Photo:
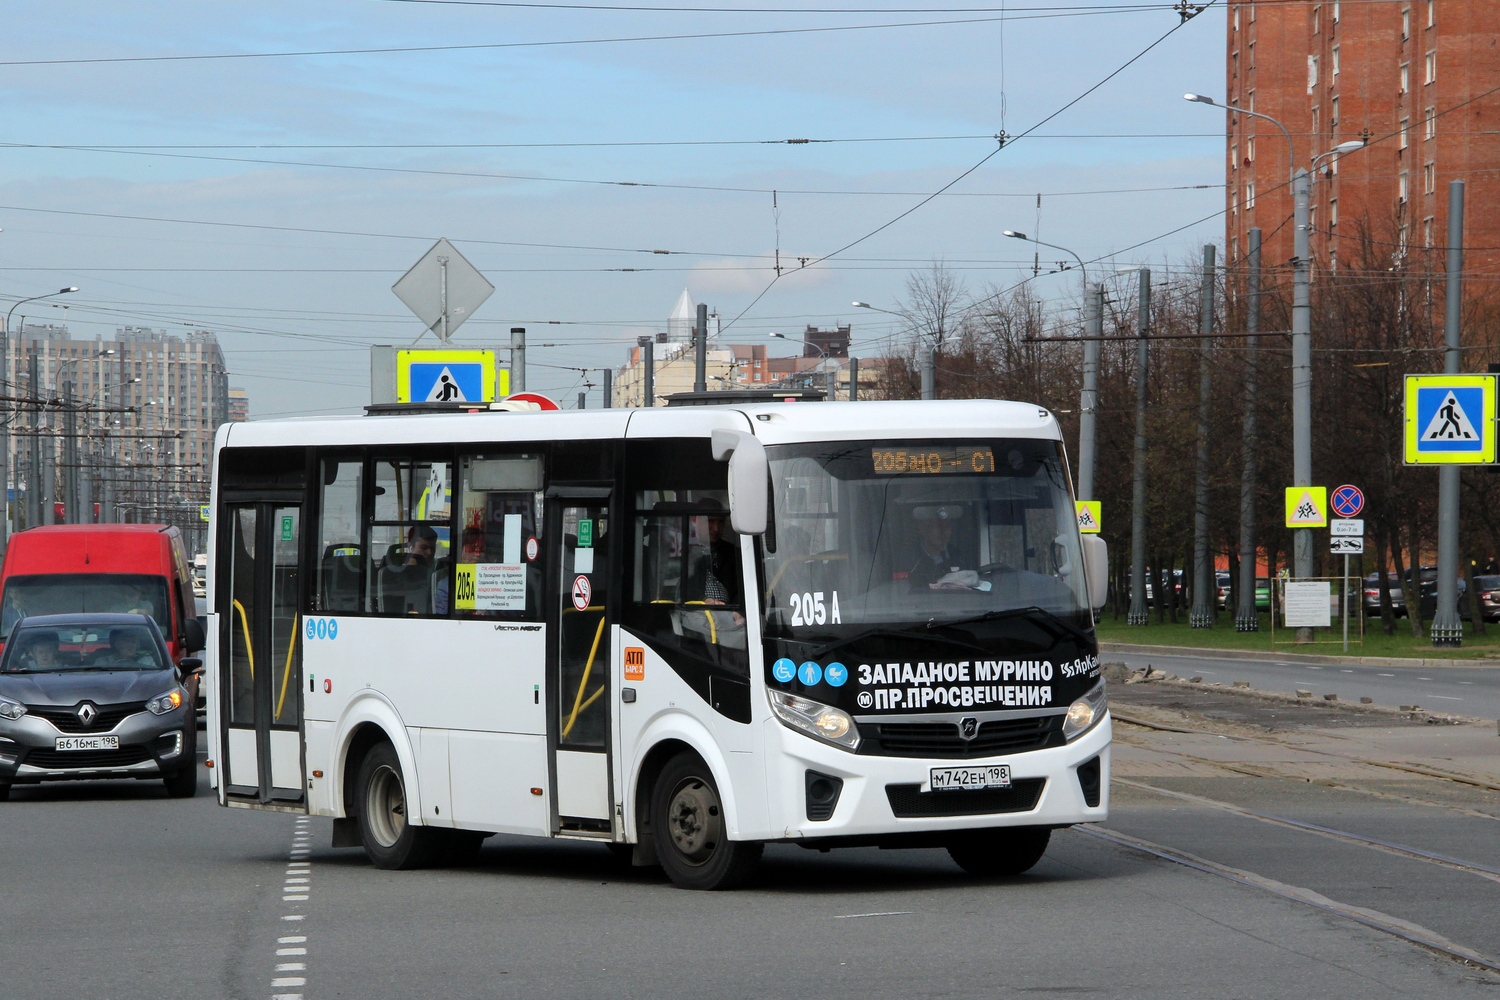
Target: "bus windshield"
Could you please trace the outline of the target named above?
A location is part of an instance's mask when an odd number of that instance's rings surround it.
[[[170,634],[170,614],[165,577],[150,575],[122,574],[43,574],[11,577],[5,581],[3,601],[0,605],[0,639],[6,638],[17,622],[29,616],[96,612],[145,614],[151,616],[165,634]]]
[[[1075,511],[1060,442],[998,439],[973,441],[820,443],[768,447],[774,506],[773,524],[762,541],[766,635],[805,639],[846,634],[842,626],[882,623],[920,625],[1035,607],[1077,628],[1090,628]]]

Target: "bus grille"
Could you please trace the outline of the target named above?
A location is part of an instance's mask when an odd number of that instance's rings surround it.
[[[126,767],[153,759],[144,745],[126,745],[117,750],[61,751],[47,749],[32,749],[20,763],[50,770],[60,770],[80,768],[105,769]]]
[[[899,818],[945,817],[1022,812],[1034,809],[1047,779],[1042,778],[1016,779],[1009,788],[960,791],[920,792],[920,783],[886,785],[886,792],[894,815]]]
[[[924,757],[966,759],[1024,752],[1065,745],[1062,729],[1063,715],[1050,715],[1039,717],[991,720],[981,723],[973,739],[961,739],[958,724],[949,722],[919,723],[861,723],[859,727],[861,737],[860,754],[907,757]]]
[[[98,705],[98,714],[91,725],[85,727],[77,715],[77,706],[63,708],[52,706],[27,706],[28,714],[48,721],[61,732],[71,734],[108,733],[128,716],[145,711],[145,701],[109,705]]]

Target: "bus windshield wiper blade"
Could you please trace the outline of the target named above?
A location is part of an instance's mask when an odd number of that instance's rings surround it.
[[[929,631],[915,627],[907,628],[888,626],[875,626],[848,637],[829,642],[807,654],[810,659],[817,660],[829,653],[869,638],[881,637],[917,640],[931,643],[933,638]],[[984,655],[988,655],[988,651],[974,644],[950,639],[945,639],[946,643],[969,649]]]
[[[1054,631],[1061,630],[1083,641],[1089,641],[1092,637],[1090,633],[1068,622],[1053,612],[1039,606],[1034,605],[1001,610],[992,610],[965,618],[950,620],[931,619],[926,625],[926,629],[931,630],[1020,617],[1037,624],[1051,625]]]

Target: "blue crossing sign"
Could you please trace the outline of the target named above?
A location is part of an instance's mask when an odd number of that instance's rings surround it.
[[[1496,458],[1496,375],[1406,375],[1405,380],[1405,408],[1404,459],[1406,464],[1493,464]]]
[[[495,355],[492,350],[425,350],[413,349],[398,351],[396,374],[397,401],[402,402],[490,402],[508,395],[508,371],[497,371]]]

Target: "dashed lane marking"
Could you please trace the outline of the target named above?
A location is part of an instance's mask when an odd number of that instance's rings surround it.
[[[284,876],[282,902],[293,905],[287,908],[294,911],[282,914],[281,921],[297,925],[305,921],[305,913],[299,912],[296,904],[308,902],[311,892],[311,863],[305,859],[310,853],[309,817],[299,817],[295,822],[292,842]],[[305,960],[290,961],[286,959],[305,959],[308,954],[307,934],[282,934],[277,937],[273,955],[279,960],[274,964],[274,975],[271,980],[272,1000],[305,1000],[305,993],[300,991],[307,984],[307,964]],[[299,992],[278,992],[294,988]]]

